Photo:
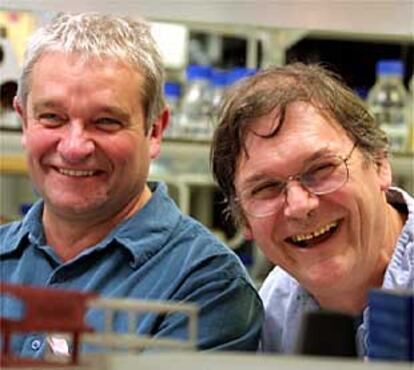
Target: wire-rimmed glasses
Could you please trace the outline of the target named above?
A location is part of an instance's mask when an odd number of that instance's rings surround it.
[[[348,162],[357,144],[355,143],[347,156],[331,155],[322,157],[312,162],[304,172],[290,176],[284,179],[278,178],[264,178],[256,182],[251,186],[241,192],[240,196],[236,199],[246,213],[254,217],[264,217],[269,216],[278,212],[285,202],[286,190],[289,182],[294,181],[299,182],[304,189],[315,195],[321,195],[331,193],[342,187],[348,181],[349,175]]]

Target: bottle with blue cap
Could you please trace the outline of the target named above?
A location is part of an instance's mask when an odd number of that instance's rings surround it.
[[[218,111],[224,95],[229,85],[229,72],[226,70],[217,69],[213,69],[211,77],[211,87],[212,91],[211,98],[211,104],[212,116],[214,120],[216,120]]]
[[[211,79],[212,93],[211,102],[212,116],[215,122],[216,121],[219,108],[226,90],[232,85],[236,83],[240,80],[251,76],[256,74],[257,70],[252,68],[242,67],[235,67],[229,70],[215,69],[212,70]]]
[[[408,121],[410,134],[409,135],[409,151],[414,154],[414,73],[410,80],[409,87],[409,103],[407,107],[407,119]]]
[[[192,140],[198,140],[209,139],[212,133],[211,104],[211,87],[210,83],[211,67],[199,65],[188,65],[186,71],[186,81],[185,90],[181,102],[180,129],[182,131],[183,135]]]
[[[406,113],[408,102],[408,93],[403,84],[404,66],[401,60],[380,60],[377,64],[376,70],[377,74],[376,82],[369,92],[367,100],[368,105],[380,126],[388,136],[391,150],[402,152],[408,150],[409,126]]]
[[[234,67],[229,71],[228,82],[230,85],[234,84],[243,79],[254,75],[257,73],[257,70],[253,68],[243,67]]]
[[[180,83],[173,81],[166,81],[164,85],[164,93],[166,102],[170,110],[170,118],[168,126],[164,134],[165,137],[175,138],[180,136],[179,117],[179,104],[181,96],[181,87]]]

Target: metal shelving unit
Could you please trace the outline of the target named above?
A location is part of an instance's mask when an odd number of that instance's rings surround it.
[[[414,31],[414,15],[413,2],[409,0],[311,0],[307,1],[301,0],[215,0],[208,2],[200,0],[144,0],[136,1],[128,0],[112,1],[108,0],[96,1],[87,1],[75,0],[68,2],[49,0],[2,0],[1,8],[9,10],[28,10],[37,12],[54,11],[96,11],[143,16],[152,20],[183,23],[194,26],[213,29],[230,29],[238,28],[238,32],[247,33],[246,28],[263,29],[303,29],[315,32],[327,32],[337,35],[349,35],[366,39],[371,37],[378,38],[411,38]]]

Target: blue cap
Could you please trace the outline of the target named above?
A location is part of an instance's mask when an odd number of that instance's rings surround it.
[[[218,87],[222,87],[228,85],[228,72],[224,70],[214,69],[211,74],[211,81],[212,85]]]
[[[252,68],[240,67],[234,67],[229,74],[229,84],[232,84],[244,78],[249,77],[255,74],[256,74],[257,70]]]
[[[376,69],[377,75],[401,75],[401,77],[404,73],[404,65],[402,61],[400,60],[380,60],[377,62]]]
[[[239,253],[238,256],[243,264],[244,266],[249,267],[253,265],[253,258],[250,254],[244,253]]]
[[[20,214],[24,216],[25,215],[26,215],[28,211],[29,211],[33,204],[29,203],[24,203],[20,205]]]
[[[186,74],[187,80],[202,79],[209,79],[211,74],[211,67],[207,66],[197,65],[191,64],[187,66],[186,70]]]
[[[354,90],[354,91],[361,99],[366,100],[369,92],[368,88],[367,88],[363,86],[359,87],[356,87]]]
[[[164,94],[167,96],[179,97],[181,94],[181,86],[178,82],[166,81],[164,85]]]

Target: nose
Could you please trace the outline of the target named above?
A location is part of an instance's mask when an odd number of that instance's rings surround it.
[[[66,162],[71,163],[77,163],[83,161],[93,153],[95,149],[95,145],[94,142],[88,133],[83,124],[76,122],[72,122],[65,127],[68,128],[64,131],[62,137],[59,142],[57,148],[58,152]]]
[[[319,206],[319,197],[315,195],[310,192],[297,180],[293,180],[288,183],[286,187],[285,194],[285,198],[284,213],[285,217],[289,218],[300,219],[304,219],[308,217],[311,212]]]

